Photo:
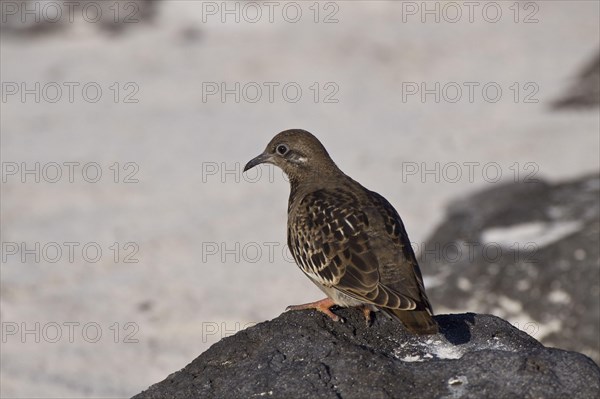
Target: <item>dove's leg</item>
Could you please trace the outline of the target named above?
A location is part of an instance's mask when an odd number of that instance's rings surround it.
[[[339,321],[343,319],[333,313],[330,308],[335,305],[334,301],[330,298],[327,298],[314,302],[298,305],[292,305],[287,307],[285,311],[292,310],[297,310],[314,309],[330,317],[334,321]]]
[[[365,319],[367,327],[368,327],[371,325],[372,319],[372,309],[370,305],[364,305],[363,304],[362,309]]]

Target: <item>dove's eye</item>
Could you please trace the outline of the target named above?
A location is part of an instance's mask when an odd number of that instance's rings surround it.
[[[281,155],[285,155],[289,150],[287,146],[283,144],[277,145],[276,152]]]

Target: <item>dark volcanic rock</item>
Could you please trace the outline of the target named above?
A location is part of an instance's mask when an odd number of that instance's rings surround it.
[[[2,22],[0,29],[3,34],[9,34],[27,37],[52,33],[71,27],[74,21],[80,20],[80,22],[94,25],[103,30],[112,33],[121,33],[126,29],[139,25],[139,22],[151,22],[156,18],[158,1],[154,0],[102,1],[94,0],[83,0],[68,2],[63,1],[43,2],[36,0],[23,0],[19,1],[5,0],[0,0],[0,5]],[[89,6],[91,10],[85,12]],[[82,18],[87,15],[87,19]]]
[[[597,398],[600,391],[600,370],[594,362],[582,354],[544,347],[530,336],[497,317],[487,315],[465,314],[436,316],[442,332],[433,336],[413,336],[398,324],[378,314],[372,327],[366,327],[361,312],[355,309],[337,310],[347,323],[335,323],[315,311],[288,312],[273,320],[259,324],[218,342],[184,368],[133,398],[312,398],[486,398],[563,398],[567,397]]]
[[[573,108],[588,108],[597,107],[600,103],[600,53],[597,53],[585,66],[577,76],[571,86],[564,95],[553,103],[554,109]]]
[[[441,312],[461,312],[465,310],[498,315],[526,331],[546,345],[582,352],[600,363],[600,178],[596,175],[582,178],[575,181],[553,185],[543,182],[517,183],[499,186],[458,201],[450,207],[446,219],[428,240],[419,260],[426,276],[427,291],[435,310]]]

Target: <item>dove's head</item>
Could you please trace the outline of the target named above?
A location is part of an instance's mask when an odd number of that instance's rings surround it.
[[[244,172],[262,163],[268,163],[279,167],[287,174],[292,184],[296,182],[299,183],[307,179],[323,178],[339,171],[324,147],[316,137],[307,131],[299,129],[290,129],[277,134],[269,143],[264,151],[245,165]]]

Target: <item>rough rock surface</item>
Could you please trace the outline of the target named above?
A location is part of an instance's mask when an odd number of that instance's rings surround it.
[[[346,323],[336,323],[313,311],[287,312],[273,320],[259,324],[220,341],[184,368],[134,397],[138,399],[165,398],[390,398],[406,397],[449,398],[480,398],[484,397],[507,398],[562,398],[566,397],[597,398],[600,391],[600,369],[592,360],[582,354],[544,347],[533,338],[501,319],[491,315],[463,314],[436,316],[442,332],[432,336],[414,336],[399,325],[378,313],[372,326],[366,327],[361,312],[354,308],[335,311],[346,319]]]
[[[526,331],[545,345],[581,352],[600,363],[600,177],[596,175],[581,178],[575,181],[553,185],[541,181],[502,185],[458,201],[450,207],[446,219],[428,240],[420,256],[420,264],[426,276],[426,288],[435,310],[444,313],[471,311],[498,315]]]

